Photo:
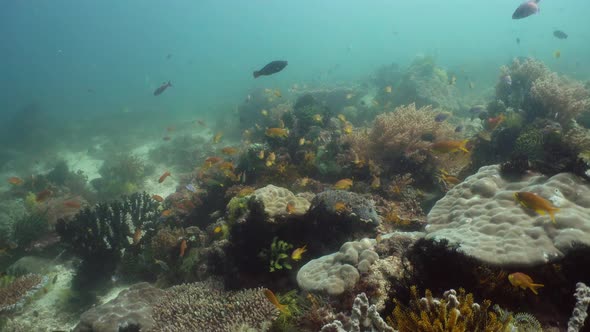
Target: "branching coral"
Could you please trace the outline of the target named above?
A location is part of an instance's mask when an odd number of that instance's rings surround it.
[[[568,332],[575,332],[580,331],[588,314],[588,307],[590,304],[590,288],[580,281],[576,286],[576,291],[575,295],[576,299],[576,304],[574,308],[572,316],[568,322]]]
[[[361,293],[355,298],[349,324],[344,324],[339,319],[322,327],[321,332],[397,332],[382,319],[378,313],[375,305],[370,305],[367,297],[365,293]]]
[[[536,113],[541,113],[546,116],[550,116],[555,118],[565,127],[569,127],[571,119],[574,119],[583,112],[590,109],[590,91],[584,87],[582,83],[559,76],[555,73],[542,76],[533,82],[530,91],[530,95],[534,104],[538,107]]]
[[[466,294],[465,289],[451,290],[444,293],[442,299],[435,299],[430,291],[426,290],[424,298],[419,297],[417,288],[414,286],[410,288],[411,298],[409,306],[405,306],[394,299],[396,306],[391,317],[388,318],[389,323],[401,332],[458,331],[474,332],[485,331],[503,331],[508,327],[508,322],[501,322],[490,309],[491,302],[487,299],[481,304],[474,303],[473,294]]]
[[[198,331],[220,332],[245,330],[249,328],[258,331],[267,331],[271,324],[279,315],[279,310],[265,297],[263,288],[241,290],[236,292],[225,291],[218,286],[207,283],[200,282],[175,286],[167,290],[159,303],[153,307],[153,317],[156,322],[155,330],[165,332]]]
[[[43,286],[47,281],[47,277],[35,274],[26,274],[28,275],[21,276],[15,279],[7,285],[0,288],[0,313],[14,310],[19,308],[25,303],[27,299]]]
[[[288,261],[289,256],[289,252],[294,246],[275,237],[272,242],[269,254],[270,258],[269,265],[269,271],[274,272],[278,270],[286,269],[290,270],[292,267]]]

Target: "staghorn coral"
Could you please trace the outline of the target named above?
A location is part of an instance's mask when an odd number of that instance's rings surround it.
[[[582,83],[560,76],[555,73],[550,73],[539,78],[533,82],[530,90],[530,94],[533,104],[538,106],[535,113],[546,116],[555,117],[563,127],[569,127],[572,120],[582,113],[590,108],[590,91]]]
[[[515,110],[522,109],[526,111],[533,111],[530,106],[531,102],[529,92],[533,83],[538,79],[547,76],[550,72],[545,65],[541,62],[531,58],[521,59],[516,58],[508,67],[503,65],[500,69],[501,73],[501,77],[510,76],[512,84],[506,84],[505,80],[500,79],[496,86],[496,94],[497,100],[492,101],[488,106],[488,110],[494,115],[511,108]]]
[[[390,324],[401,332],[428,332],[432,331],[475,332],[485,332],[505,331],[508,327],[509,322],[501,322],[490,309],[491,303],[488,299],[481,304],[475,303],[472,294],[466,294],[464,289],[446,291],[441,299],[435,299],[429,290],[425,290],[425,296],[420,299],[417,287],[413,286],[410,289],[411,300],[407,307],[394,300],[396,306],[391,316],[387,319]]]
[[[353,304],[350,321],[346,326],[339,319],[322,327],[321,332],[397,332],[382,319],[377,310],[375,305],[370,305],[367,297],[365,293],[360,293],[355,299]]]
[[[576,294],[575,292],[576,302],[572,316],[568,322],[568,332],[575,332],[580,331],[588,314],[588,307],[590,304],[590,288],[583,283],[581,282],[576,284]]]
[[[22,307],[28,298],[41,288],[47,281],[47,277],[36,274],[26,274],[15,279],[11,282],[5,285],[0,288],[0,313],[12,311]]]
[[[265,297],[263,288],[241,290],[236,292],[225,291],[218,285],[208,282],[197,282],[197,283],[178,285],[166,290],[166,293],[153,308],[153,317],[156,322],[155,330],[165,332],[197,331],[220,332],[254,329],[258,331],[267,331],[272,323],[279,315],[279,310]]]

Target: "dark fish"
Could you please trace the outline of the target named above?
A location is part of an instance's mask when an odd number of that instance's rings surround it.
[[[559,39],[567,39],[568,37],[568,35],[564,32],[560,30],[555,30],[553,33],[554,36]]]
[[[173,55],[172,54],[168,54],[166,57],[167,60],[171,59]]]
[[[529,1],[523,2],[515,11],[512,16],[512,19],[521,19],[530,16],[539,12],[539,8],[538,3],[541,0],[531,0]]]
[[[462,132],[464,127],[462,125],[458,125],[455,129],[454,131],[457,133],[458,133]]]
[[[516,38],[516,42],[519,46],[521,41],[520,39],[521,38]]]
[[[481,105],[476,105],[469,109],[469,112],[471,116],[471,120],[472,120],[477,116],[484,111],[485,111],[485,107]]]
[[[449,113],[438,113],[435,117],[435,121],[438,122],[442,122],[446,120],[450,115]]]
[[[257,71],[254,71],[253,74],[254,78],[256,78],[260,76],[266,76],[271,75],[277,73],[281,71],[287,66],[288,62],[286,61],[272,61],[265,66],[261,69]]]
[[[162,83],[162,85],[155,90],[153,94],[155,96],[157,96],[164,92],[168,87],[172,87],[172,85],[170,81]]]

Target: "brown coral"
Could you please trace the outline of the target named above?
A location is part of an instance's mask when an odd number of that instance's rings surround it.
[[[185,236],[186,232],[182,229],[174,228],[176,229],[166,228],[161,228],[157,233],[151,240],[151,249],[153,253],[153,257],[160,260],[168,261],[172,252],[177,252],[179,240],[180,239]]]
[[[530,90],[532,99],[535,103],[543,108],[546,115],[554,117],[559,121],[562,126],[569,127],[570,121],[586,110],[590,109],[590,91],[584,87],[582,83],[560,76],[555,73],[551,73],[538,79],[533,82]]]
[[[250,289],[233,292],[225,291],[218,285],[210,283],[200,282],[189,284],[184,284],[170,288],[160,302],[153,308],[153,316],[156,322],[155,330],[165,332],[188,331],[204,331],[215,332],[236,331],[246,328],[254,329],[258,331],[266,331],[279,315],[279,310],[265,297],[263,288]]]
[[[29,297],[42,287],[47,280],[47,278],[37,274],[28,274],[19,277],[6,286],[0,288],[0,313],[14,310],[22,306]]]
[[[374,125],[369,135],[369,139],[371,143],[369,146],[373,155],[383,160],[388,160],[403,157],[407,158],[415,162],[423,162],[426,158],[426,151],[433,141],[452,139],[456,135],[452,126],[446,122],[437,122],[435,118],[438,112],[430,106],[420,108],[416,108],[415,103],[410,105],[397,107],[394,111],[382,114],[376,117]]]

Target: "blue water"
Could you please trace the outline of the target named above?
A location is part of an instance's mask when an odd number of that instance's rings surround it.
[[[348,0],[250,1],[154,1],[150,0],[102,1],[21,1],[5,0],[0,15],[1,44],[0,119],[33,101],[44,111],[57,117],[58,126],[98,118],[114,125],[125,120],[123,110],[140,113],[158,123],[197,116],[230,115],[252,89],[265,87],[287,89],[294,84],[326,85],[347,84],[368,77],[380,66],[395,62],[403,66],[420,54],[434,55],[442,67],[464,71],[482,88],[491,87],[498,74],[498,67],[517,56],[534,56],[558,72],[586,80],[590,75],[590,22],[587,18],[590,3],[584,0],[542,1],[540,14],[521,20],[511,20],[511,14],[520,2],[511,0],[485,1],[404,1],[384,0],[354,1]],[[254,80],[251,72],[276,59],[289,60],[289,66],[281,74]],[[174,86],[157,98],[151,92],[168,79]],[[552,34],[554,29],[560,29],[570,34],[567,40],[556,39]],[[561,59],[552,57],[555,50],[561,50]]]

